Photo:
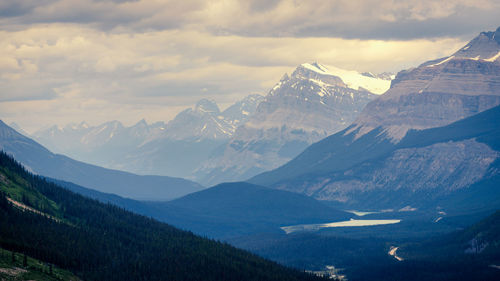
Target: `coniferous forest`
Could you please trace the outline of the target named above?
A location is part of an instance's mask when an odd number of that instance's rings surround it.
[[[71,271],[84,280],[315,280],[319,278],[309,274],[281,266],[250,253],[220,242],[199,237],[189,232],[183,231],[152,219],[131,213],[113,205],[101,203],[73,193],[28,172],[11,157],[2,152],[0,156],[0,181],[2,191],[0,197],[0,246],[11,251],[22,253]],[[8,194],[29,194],[15,199],[24,205],[42,211],[42,214],[15,207],[7,198]]]

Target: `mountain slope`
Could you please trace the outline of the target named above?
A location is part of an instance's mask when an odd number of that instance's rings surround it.
[[[432,238],[420,243],[413,243],[402,247],[400,252],[402,256],[415,259],[431,258],[436,259],[445,259],[452,254],[456,256],[470,256],[475,255],[488,262],[484,264],[486,268],[491,264],[500,264],[500,211],[498,211],[463,230],[457,231],[444,236]]]
[[[182,228],[212,237],[223,238],[259,233],[282,233],[281,226],[293,224],[330,222],[350,219],[354,215],[333,209],[309,197],[293,193],[271,189],[246,183],[226,183],[167,202],[149,203],[157,211],[158,219]]]
[[[382,126],[392,140],[396,142],[403,138],[408,129],[423,129],[442,126],[475,114],[500,104],[500,55],[500,44],[497,40],[500,36],[500,27],[494,32],[483,32],[454,54],[448,57],[426,62],[417,67],[400,72],[392,82],[391,87],[384,95],[368,104],[354,124],[355,125],[349,132],[359,129],[355,137],[359,137],[373,129]]]
[[[80,280],[79,278],[70,272],[47,264],[39,260],[20,254],[0,248],[0,280],[10,281],[21,280],[33,280],[56,281],[64,280],[65,281],[75,281]]]
[[[182,196],[189,193],[201,190],[201,186],[193,182],[178,178],[174,178],[159,176],[140,176],[120,171],[107,169],[77,161],[62,155],[54,154],[36,142],[18,133],[0,120],[0,148],[4,151],[14,156],[30,171],[40,175],[59,179],[76,183],[80,185],[104,192],[111,193],[126,197],[140,199],[165,200]]]
[[[228,144],[198,169],[197,180],[208,185],[219,183],[225,181],[234,181],[243,180],[264,171],[272,169],[289,161],[309,145],[331,134],[343,129],[352,122],[367,103],[377,96],[368,90],[380,94],[389,88],[390,80],[380,79],[363,75],[354,71],[347,71],[314,63],[299,65],[290,77],[286,75],[276,84],[246,123],[238,128]]]
[[[215,241],[204,239],[145,217],[133,214],[113,206],[99,203],[68,191],[27,172],[11,158],[1,152],[0,157],[1,177],[0,190],[0,245],[10,250],[15,249],[42,260],[72,271],[85,280],[269,280],[319,280],[316,277],[277,265],[249,253]],[[54,219],[42,215],[36,212],[21,210],[10,202],[3,192],[9,188],[3,183],[18,182],[23,181],[22,189],[35,189],[40,195],[39,200],[45,199],[54,202],[63,212]],[[31,208],[38,207],[32,204]]]
[[[220,239],[226,239],[237,236],[264,233],[282,233],[281,226],[293,224],[302,224],[331,222],[341,220],[348,220],[354,216],[350,213],[336,210],[309,197],[289,192],[275,190],[245,183],[231,183],[223,184],[167,202],[138,201],[96,191],[67,182],[50,179],[46,179],[76,193],[92,198],[104,203],[110,203],[130,211],[162,221],[183,229],[186,229],[200,235]]]
[[[500,104],[500,59],[483,58],[500,51],[500,45],[495,39],[500,33],[499,29],[495,32],[482,33],[454,55],[446,58],[428,62],[414,69],[399,72],[387,93],[369,103],[358,118],[350,127],[311,146],[295,159],[275,170],[255,177],[249,182],[306,194],[322,200],[330,200],[370,208],[400,208],[418,205],[435,204],[438,197],[447,196],[458,191],[462,192],[469,186],[495,177],[499,153],[494,142],[482,139],[482,134],[489,133],[495,141],[497,132],[498,108],[483,115],[474,115]],[[469,121],[456,123],[449,127],[445,125],[472,116]],[[477,58],[463,57],[461,54],[479,54]]]
[[[194,170],[198,167],[199,163],[208,159],[217,148],[227,143],[238,126],[243,125],[255,111],[257,106],[263,99],[262,95],[254,94],[246,97],[232,105],[222,112],[214,101],[206,99],[199,100],[193,108],[189,108],[181,112],[172,120],[167,123],[161,122],[150,124],[143,120],[132,126],[126,127],[118,121],[110,121],[97,126],[90,126],[84,122],[77,124],[69,124],[62,128],[56,126],[35,132],[33,138],[52,151],[68,156],[81,161],[105,167],[139,174],[173,176],[187,178],[192,178]]]
[[[189,108],[180,113],[166,125],[163,133],[157,137],[144,142],[122,160],[116,159],[112,161],[114,167],[134,171],[148,172],[152,174],[178,176],[188,178],[193,178],[193,173],[200,163],[208,159],[220,147],[226,144],[238,126],[245,123],[250,115],[254,113],[257,106],[264,97],[257,95],[249,95],[221,112],[215,102],[205,99],[198,102],[193,109]]]
[[[366,208],[402,208],[409,205],[422,208],[436,207],[437,202],[444,204],[450,200],[466,200],[467,195],[476,199],[467,201],[468,207],[477,205],[481,202],[491,202],[481,208],[492,208],[498,201],[499,194],[494,187],[500,179],[499,170],[500,144],[500,129],[498,122],[500,115],[500,105],[491,109],[443,127],[418,131],[413,129],[396,145],[387,138],[383,138],[383,132],[377,129],[351,142],[347,141],[343,131],[331,136],[309,148],[297,158],[276,170],[256,177],[250,181],[258,183],[267,183],[273,187],[306,194],[319,199],[335,201]],[[489,198],[473,193],[474,190],[487,194]],[[452,209],[454,204],[445,204]],[[354,139],[355,131],[349,136]]]

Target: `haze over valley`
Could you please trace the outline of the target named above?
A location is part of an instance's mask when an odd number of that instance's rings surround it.
[[[500,25],[498,1],[304,1],[139,1],[52,0],[0,2],[0,190],[0,280],[327,280],[497,280],[500,275]]]

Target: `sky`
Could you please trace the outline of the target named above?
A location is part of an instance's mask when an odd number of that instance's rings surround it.
[[[495,30],[500,24],[500,0],[382,0],[378,1],[368,0],[243,0],[239,1],[219,0],[138,1],[110,0],[0,0],[0,118],[8,123],[15,122],[30,133],[53,124],[62,126],[71,122],[85,122],[95,125],[112,120],[122,121],[126,125],[131,125],[143,118],[150,122],[170,120],[179,112],[202,98],[214,99],[222,109],[247,95],[257,93],[265,95],[284,74],[293,72],[295,67],[306,62],[317,62],[350,70],[393,73],[416,66],[425,61],[450,55],[482,31]]]

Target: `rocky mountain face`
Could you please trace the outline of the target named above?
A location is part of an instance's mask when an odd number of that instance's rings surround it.
[[[369,103],[353,124],[348,128],[313,145],[293,160],[280,168],[253,178],[251,182],[306,194],[319,199],[365,208],[398,208],[410,205],[423,205],[467,190],[497,176],[499,151],[498,142],[493,136],[498,137],[498,106],[492,111],[482,112],[500,104],[500,44],[497,40],[500,36],[500,28],[493,32],[484,32],[451,56],[425,63],[416,68],[400,72],[392,82],[391,88],[383,95]],[[479,129],[486,127],[490,128],[484,131]]]
[[[232,137],[236,129],[240,124],[244,124],[248,119],[250,115],[254,113],[258,105],[263,99],[262,95],[255,94],[248,96],[229,107],[225,110],[221,112],[215,102],[207,99],[203,99],[198,102],[193,109],[189,108],[181,112],[171,121],[165,126],[165,134],[161,137],[175,140],[201,140],[206,139],[221,140],[228,139]]]
[[[107,122],[98,126],[90,126],[84,122],[77,124],[70,124],[62,128],[56,126],[36,132],[33,137],[52,151],[70,156],[83,161],[111,168],[142,174],[171,175],[183,177],[190,177],[194,169],[211,155],[212,151],[229,140],[238,126],[246,122],[249,116],[255,112],[257,106],[264,98],[260,95],[255,94],[247,97],[221,112],[215,102],[207,99],[200,100],[193,108],[189,108],[181,112],[172,120],[166,124],[162,122],[148,124],[143,119],[133,126],[125,127],[118,121]]]
[[[259,104],[255,113],[249,117],[248,122],[237,128],[229,143],[220,151],[212,157],[197,171],[196,178],[199,182],[209,185],[221,182],[243,180],[264,171],[275,168],[293,158],[309,145],[331,134],[341,130],[353,122],[367,103],[389,88],[390,78],[384,79],[332,67],[327,67],[317,63],[310,64],[306,63],[297,67],[290,77],[286,75],[271,89],[264,101]]]
[[[393,140],[397,141],[403,138],[408,129],[422,129],[442,126],[480,112],[499,104],[500,103],[500,28],[493,32],[483,32],[453,55],[424,63],[418,67],[400,72],[392,82],[391,88],[384,95],[367,105],[350,132],[359,128],[358,137],[379,126],[383,126]]]

